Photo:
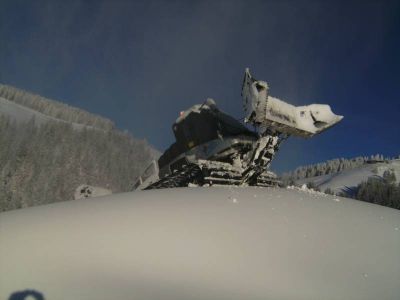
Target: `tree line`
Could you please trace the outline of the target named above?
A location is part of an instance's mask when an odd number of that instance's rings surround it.
[[[297,168],[293,171],[287,172],[282,174],[282,178],[287,181],[290,180],[296,180],[318,176],[336,173],[346,170],[357,168],[367,163],[380,162],[391,160],[392,158],[385,157],[381,154],[375,154],[377,155],[365,156],[361,156],[349,159],[341,158],[334,159],[319,163],[305,166],[301,166]]]
[[[382,178],[378,178],[370,177],[367,181],[363,182],[357,186],[356,192],[353,198],[367,202],[381,205],[397,209],[400,209],[400,183],[396,185],[396,177],[394,173],[387,170],[384,173]]]

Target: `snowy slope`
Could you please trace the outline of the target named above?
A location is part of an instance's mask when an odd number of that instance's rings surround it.
[[[72,122],[66,122],[66,121],[49,116],[32,109],[8,100],[4,98],[0,97],[0,114],[7,116],[14,120],[18,123],[22,123],[30,121],[34,116],[35,120],[35,124],[40,125],[49,121],[55,121],[59,122],[70,123],[76,129],[81,129],[85,127],[88,128],[93,128],[95,127],[80,124]]]
[[[18,104],[1,97],[0,98],[0,114],[3,114],[15,120],[16,122],[21,123],[28,122],[34,117],[37,124],[42,124],[49,121],[54,119],[41,113],[34,110]]]
[[[305,183],[312,182],[322,191],[325,191],[328,187],[332,190],[337,193],[341,192],[352,193],[357,185],[366,180],[370,177],[382,177],[384,172],[387,170],[393,171],[395,174],[398,181],[400,180],[400,159],[390,161],[389,163],[382,163],[366,164],[360,167],[354,169],[348,170],[343,171],[338,173],[319,176],[297,180],[296,183],[300,185]]]
[[[273,188],[187,188],[136,192],[54,204],[8,212],[0,214],[0,299],[8,299],[11,293],[31,288],[42,293],[46,299],[108,299],[169,299],[173,300],[208,299],[341,299],[398,299],[400,288],[398,281],[400,277],[400,211],[354,200],[293,190]]]

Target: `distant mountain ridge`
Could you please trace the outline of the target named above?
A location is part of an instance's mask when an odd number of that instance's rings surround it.
[[[136,139],[127,132],[120,132],[110,120],[74,107],[5,85],[0,86],[0,211],[32,206],[74,199],[74,195],[78,186],[87,185],[101,187],[110,190],[114,193],[131,191],[133,183],[150,162],[159,156],[159,152],[148,144],[145,140]]]

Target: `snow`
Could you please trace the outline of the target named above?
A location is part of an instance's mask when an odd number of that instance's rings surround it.
[[[248,68],[246,68],[242,89],[243,105],[245,113],[245,122],[250,122],[258,126],[261,124],[265,127],[281,132],[307,138],[323,131],[331,127],[343,119],[343,117],[333,113],[329,105],[321,104],[314,104],[303,106],[295,106],[284,101],[269,95],[269,85],[264,81],[257,80],[252,77]]]
[[[300,186],[302,187],[292,186],[288,186],[287,189],[292,190],[297,190],[308,193],[309,194],[324,196],[326,196],[326,194],[325,193],[308,188],[306,184],[304,184]]]
[[[97,187],[88,185],[84,184],[86,185],[81,185],[76,188],[74,195],[74,200],[82,199],[84,198],[95,197],[104,196],[112,194],[112,191],[108,189],[101,187]]]
[[[53,119],[41,113],[27,107],[18,104],[1,97],[0,98],[0,113],[8,116],[13,119],[18,123],[25,123],[29,121],[35,116],[35,122],[39,125],[47,122]]]
[[[18,123],[25,123],[29,121],[33,118],[35,118],[35,125],[41,125],[47,122],[52,121],[67,123],[71,124],[74,128],[80,130],[84,128],[99,129],[94,127],[80,124],[73,122],[67,122],[63,120],[52,117],[32,109],[8,100],[0,96],[0,114],[7,116],[14,120]]]
[[[335,193],[345,192],[351,194],[356,186],[370,177],[382,177],[384,172],[388,170],[394,172],[398,182],[400,179],[400,160],[396,159],[398,160],[393,160],[388,163],[382,163],[366,164],[360,167],[353,169],[349,170],[345,170],[341,172],[337,173],[319,176],[297,180],[296,183],[300,185],[305,184],[309,182],[313,182],[321,191],[325,191],[328,187]]]
[[[317,104],[313,104],[305,106],[300,106],[296,107],[277,98],[268,96],[266,114],[265,118],[267,122],[271,121],[280,123],[288,126],[289,133],[306,137],[311,136],[324,130],[334,125],[343,119],[343,116],[339,116],[333,113],[329,105]],[[299,131],[292,131],[294,129],[301,130]]]
[[[205,110],[216,109],[216,105],[215,101],[211,98],[207,98],[205,102],[202,104],[197,104],[188,109],[189,110],[183,111],[181,112],[179,117],[176,119],[175,123],[178,123],[182,121],[187,118],[187,116],[191,113],[201,113],[202,110]]]
[[[284,122],[292,126],[297,126],[297,122],[296,118],[297,114],[296,107],[277,98],[270,96],[268,96],[267,105],[267,118],[276,118],[276,120],[279,120]]]
[[[311,191],[293,189],[238,187],[186,188],[143,191],[59,203],[7,212],[0,214],[0,299],[7,299],[12,292],[31,289],[41,292],[46,299],[186,299],[375,299],[397,299],[400,292],[400,261],[398,256],[400,238],[400,211],[359,201],[318,194]],[[341,202],[332,201],[336,198]]]

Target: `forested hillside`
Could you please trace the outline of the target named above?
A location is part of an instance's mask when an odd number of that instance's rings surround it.
[[[49,122],[40,126],[34,126],[34,120],[24,124],[17,124],[6,117],[0,116],[0,211],[72,199],[75,189],[82,184],[106,187],[114,192],[130,191],[135,179],[151,160],[151,153],[149,145],[145,141],[133,139],[129,134],[114,131],[104,131],[92,129],[74,130],[71,124],[56,122]]]
[[[354,198],[360,200],[393,208],[400,209],[400,183],[396,183],[396,177],[394,173],[389,171],[385,171],[382,178],[368,178],[368,180],[361,183],[357,186],[356,190],[356,194],[353,195]]]
[[[16,121],[15,114],[11,115],[6,111],[0,111],[0,211],[61,201],[72,200],[77,187],[84,184],[106,188],[114,193],[119,192],[130,191],[135,180],[147,166],[159,153],[145,141],[133,138],[130,134],[118,131],[110,120],[67,105],[7,86],[0,85],[0,97],[27,107],[51,117],[49,121],[43,122],[43,117],[39,122],[35,122],[35,115],[27,122]],[[74,126],[78,123],[85,126]]]

